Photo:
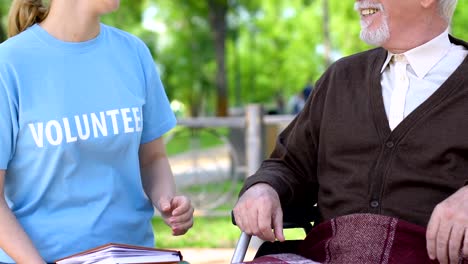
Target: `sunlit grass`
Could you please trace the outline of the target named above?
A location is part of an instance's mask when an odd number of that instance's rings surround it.
[[[196,217],[194,220],[194,225],[185,236],[172,236],[170,228],[166,226],[162,219],[156,216],[153,220],[153,226],[156,238],[156,243],[157,247],[168,248],[185,248],[189,247],[198,248],[230,248],[235,246],[236,242],[239,237],[240,233],[239,229],[231,223],[230,217]]]
[[[224,216],[222,217],[195,217],[193,228],[188,233],[183,236],[172,236],[170,228],[166,226],[162,219],[158,217],[153,218],[153,227],[156,238],[156,246],[162,248],[234,248],[240,235],[240,231],[237,227],[233,225],[229,216]],[[284,236],[288,239],[303,239],[305,236],[304,231],[300,229],[287,229]]]
[[[227,137],[229,132],[227,128],[206,129],[181,127],[178,127],[165,136],[166,142],[166,147],[168,155],[170,156],[193,150],[207,149],[212,147],[219,146],[223,145],[225,143],[222,139],[222,137]]]

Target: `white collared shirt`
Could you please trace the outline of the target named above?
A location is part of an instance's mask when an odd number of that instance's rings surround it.
[[[428,42],[420,46],[406,52],[404,54],[409,64],[407,67],[407,77],[409,80],[409,85],[406,96],[404,98],[405,102],[392,102],[392,96],[393,88],[396,82],[394,72],[394,65],[389,62],[394,54],[388,52],[387,58],[381,70],[382,75],[381,82],[383,99],[387,116],[390,120],[389,116],[391,105],[400,105],[403,117],[407,116],[415,109],[435,92],[456,69],[462,63],[468,52],[463,46],[459,46],[451,43],[448,36],[448,29],[440,35]]]

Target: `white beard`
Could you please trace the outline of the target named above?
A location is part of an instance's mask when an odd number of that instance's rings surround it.
[[[380,27],[374,30],[368,29],[369,25],[366,24],[361,21],[361,27],[360,38],[367,43],[371,45],[378,46],[380,46],[386,42],[390,37],[390,32],[387,19],[385,16],[384,19]]]
[[[366,23],[365,20],[361,20],[361,27],[360,38],[367,43],[371,45],[380,46],[386,42],[390,37],[390,32],[388,23],[388,19],[384,14],[383,16],[383,20],[381,26],[375,30],[370,30],[369,28],[370,24]],[[361,8],[375,8],[381,10],[378,12],[384,13],[384,8],[382,4],[376,3],[370,1],[364,0],[359,2],[356,2],[354,7],[357,12]]]

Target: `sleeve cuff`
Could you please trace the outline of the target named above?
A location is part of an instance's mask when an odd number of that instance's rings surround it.
[[[277,192],[280,199],[282,205],[289,203],[293,195],[291,187],[286,183],[282,182],[279,178],[276,178],[272,175],[264,175],[269,173],[265,173],[261,175],[255,174],[247,178],[246,179],[242,188],[239,194],[239,197],[248,189],[254,185],[260,183],[264,183],[270,185]]]
[[[142,136],[141,141],[140,139],[140,144],[142,144],[150,142],[162,136],[176,126],[177,122],[177,121],[174,116],[174,118],[169,119],[156,129],[151,130],[149,131],[145,131],[145,132]]]

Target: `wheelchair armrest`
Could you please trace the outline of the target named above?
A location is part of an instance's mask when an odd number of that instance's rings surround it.
[[[318,186],[309,185],[303,186],[302,190],[296,192],[294,198],[288,202],[288,205],[282,205],[283,215],[283,229],[296,228],[302,228],[306,234],[310,232],[313,225],[317,225],[321,220],[321,215],[315,202],[317,199],[316,195]],[[234,251],[231,263],[238,263],[243,261],[250,242],[251,236],[243,232],[242,232]],[[231,210],[231,219],[233,224],[236,225],[236,224],[233,212]],[[281,243],[290,242],[295,242],[295,240],[289,240]],[[256,255],[261,252],[260,247]],[[263,245],[268,243],[264,243]]]
[[[320,215],[317,206],[314,205],[312,208],[300,208],[296,206],[288,206],[283,209],[283,228],[287,229],[292,228],[303,228],[307,234],[312,228],[312,223],[317,224],[320,220]],[[236,225],[235,218],[233,213],[231,210],[231,220],[234,226]]]
[[[312,229],[312,221],[314,225],[318,223],[320,219],[320,215],[318,209],[316,205],[311,208],[300,208],[296,206],[290,206],[283,208],[283,228],[287,229],[290,228],[302,228],[306,234]],[[242,232],[240,237],[234,250],[233,256],[230,263],[238,263],[243,261],[247,251],[252,236]],[[233,224],[236,225],[235,218],[233,213],[231,210],[231,219]],[[257,251],[257,256],[259,253]]]
[[[312,222],[315,226],[320,220],[320,214],[318,209],[316,205],[310,207],[302,207],[302,208],[295,206],[287,206],[283,208],[283,228],[303,228],[306,233],[310,232],[312,228]]]

